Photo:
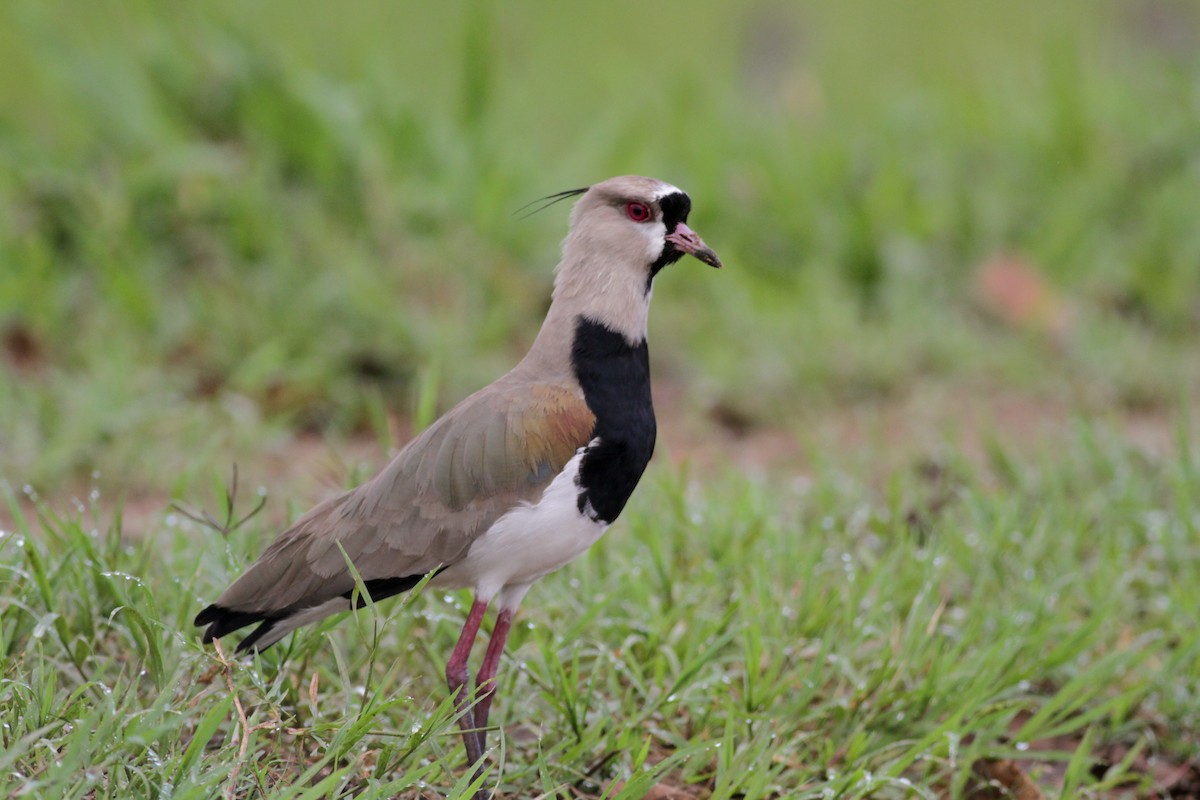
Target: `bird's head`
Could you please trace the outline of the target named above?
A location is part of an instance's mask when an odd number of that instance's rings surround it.
[[[687,194],[671,184],[645,177],[623,175],[583,189],[560,193],[556,198],[579,195],[571,215],[570,229],[563,245],[563,258],[558,269],[554,296],[556,305],[568,304],[578,311],[624,333],[632,341],[645,336],[646,317],[653,279],[662,269],[688,254],[713,267],[721,268],[721,260],[686,223],[692,204]]]

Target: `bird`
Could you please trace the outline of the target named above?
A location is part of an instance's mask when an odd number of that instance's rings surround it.
[[[623,176],[542,198],[548,204],[575,197],[546,317],[527,354],[511,371],[457,404],[410,442],[373,478],[312,508],[276,538],[260,557],[195,619],[205,644],[250,625],[257,626],[238,643],[237,652],[262,651],[298,628],[364,603],[347,561],[351,562],[373,603],[409,590],[428,577],[429,586],[473,590],[473,601],[444,671],[469,762],[481,771],[499,663],[516,610],[534,583],[587,551],[620,515],[649,463],[655,446],[656,422],[651,395],[647,324],[654,280],[661,270],[688,255],[714,268],[723,266],[716,253],[686,224],[692,206],[688,193],[666,182],[639,176]],[[493,630],[472,688],[468,660],[486,611],[497,607]]]

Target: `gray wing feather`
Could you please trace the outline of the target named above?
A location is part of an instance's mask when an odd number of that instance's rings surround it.
[[[310,607],[351,591],[354,584],[344,561],[348,557],[365,580],[423,574],[461,559],[474,541],[499,517],[520,502],[534,501],[575,452],[588,441],[594,421],[577,388],[566,385],[518,385],[501,381],[465,400],[409,444],[373,480],[313,508],[276,539],[257,562],[216,601],[223,608],[269,613]]]

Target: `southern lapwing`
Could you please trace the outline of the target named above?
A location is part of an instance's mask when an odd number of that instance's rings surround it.
[[[552,196],[553,200],[577,195],[547,316],[527,355],[510,373],[465,399],[404,447],[376,477],[315,507],[282,533],[252,566],[195,619],[206,643],[250,624],[258,626],[238,644],[238,652],[268,647],[299,627],[350,608],[356,586],[345,560],[354,564],[374,602],[410,589],[432,571],[431,586],[474,589],[474,601],[445,671],[449,689],[456,699],[467,754],[472,764],[481,765],[498,664],[516,608],[534,582],[585,552],[620,514],[652,456],[656,436],[646,336],[653,280],[660,270],[688,254],[713,267],[722,266],[717,256],[686,223],[691,203],[686,192],[656,179],[628,176]],[[494,602],[499,610],[472,695],[467,660],[487,607]]]

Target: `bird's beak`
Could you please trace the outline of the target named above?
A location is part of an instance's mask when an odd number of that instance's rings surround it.
[[[665,239],[682,252],[693,256],[702,262],[716,268],[721,268],[722,264],[716,253],[704,243],[700,236],[690,229],[686,224],[679,222],[672,233],[668,234]]]

